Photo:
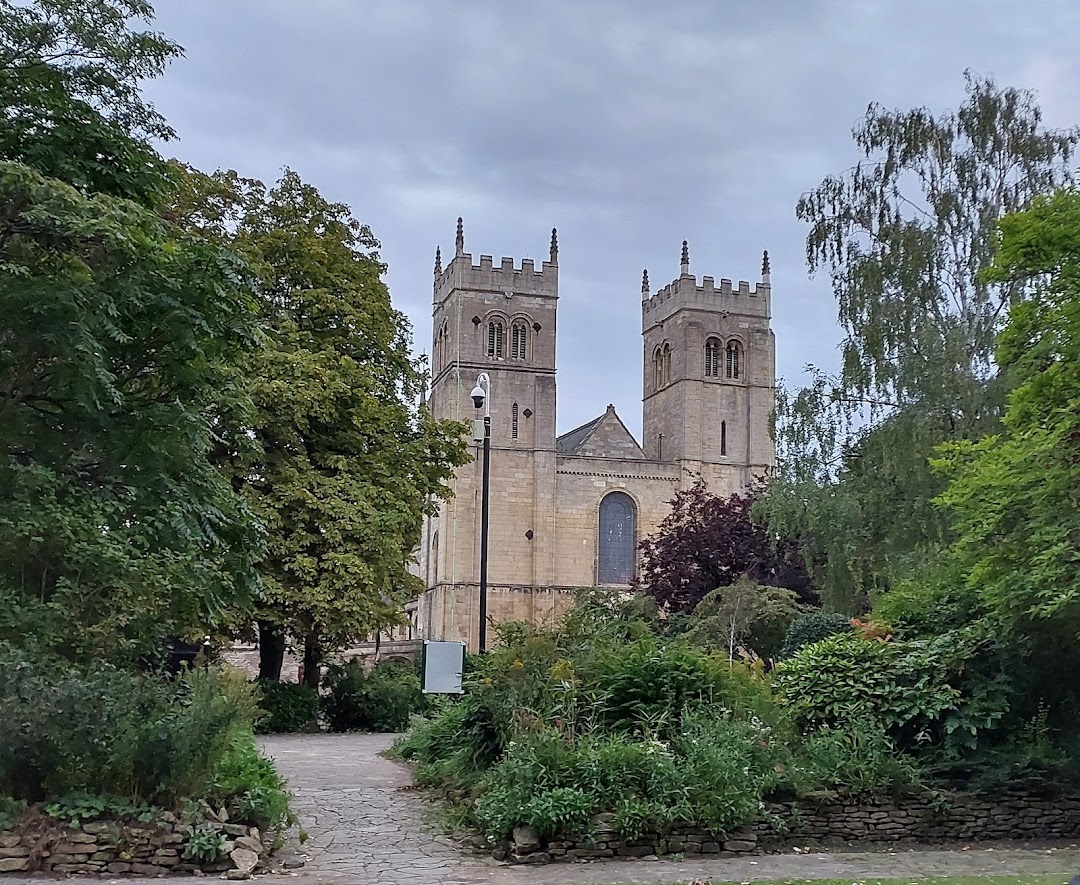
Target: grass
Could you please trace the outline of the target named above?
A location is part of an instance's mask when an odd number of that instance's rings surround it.
[[[915,877],[888,879],[872,878],[818,879],[810,880],[789,878],[769,881],[754,881],[752,885],[1066,885],[1071,880],[1071,874],[1039,874],[1041,875],[936,877],[922,878]],[[751,885],[750,883],[710,881],[707,885]]]

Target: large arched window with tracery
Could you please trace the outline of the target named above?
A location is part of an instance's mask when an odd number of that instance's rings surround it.
[[[599,522],[597,581],[598,585],[629,585],[633,580],[635,573],[636,524],[636,509],[632,498],[624,492],[612,492],[603,498],[600,505]]]

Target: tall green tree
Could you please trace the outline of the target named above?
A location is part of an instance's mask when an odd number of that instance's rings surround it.
[[[256,411],[251,427],[261,452],[257,462],[233,467],[241,488],[268,528],[268,551],[260,567],[264,580],[263,600],[258,609],[263,678],[278,678],[285,635],[303,643],[306,680],[315,685],[323,655],[399,621],[403,603],[421,588],[406,568],[419,536],[422,518],[447,491],[446,481],[467,456],[460,425],[435,421],[415,406],[424,376],[422,365],[410,356],[408,321],[391,303],[375,236],[342,204],[331,202],[289,170],[271,190],[231,173],[192,178],[188,201],[176,210],[215,236],[224,237],[257,269],[266,340],[244,369]]]
[[[135,657],[157,650],[169,637],[204,632],[252,594],[258,577],[253,565],[261,543],[257,520],[209,456],[222,441],[224,416],[244,411],[248,396],[230,368],[254,341],[256,312],[244,267],[233,255],[161,218],[152,208],[171,185],[163,163],[146,141],[170,132],[138,93],[139,80],[159,73],[178,48],[158,35],[130,27],[151,17],[150,6],[136,0],[40,0],[18,4],[4,1],[0,7],[0,320],[0,637],[39,644],[72,657]]]
[[[943,485],[927,464],[931,452],[944,440],[979,437],[996,427],[1004,394],[993,358],[994,339],[1009,308],[1024,296],[1024,288],[1011,280],[983,276],[993,258],[998,219],[1067,181],[1078,130],[1046,131],[1033,95],[968,74],[965,100],[958,110],[936,114],[925,108],[900,112],[873,105],[852,135],[863,159],[845,173],[829,177],[798,201],[797,216],[808,224],[807,257],[811,273],[826,271],[832,283],[844,336],[841,369],[835,376],[814,370],[810,387],[780,398],[778,429],[780,468],[761,509],[776,529],[807,539],[804,551],[829,604],[844,609],[930,556],[946,538],[946,524],[930,502]]]
[[[1071,648],[1080,638],[1080,193],[1070,189],[1036,200],[1028,210],[1003,218],[1001,245],[987,279],[1030,289],[1030,298],[1014,306],[998,344],[997,360],[1014,382],[1002,420],[1002,431],[975,442],[964,440],[947,444],[935,464],[950,481],[940,500],[955,523],[957,539],[950,552],[966,573],[967,585],[1000,622],[1018,634],[1043,641],[1055,635]]]
[[[3,110],[0,131],[0,160],[26,163],[48,176],[68,183],[85,192],[128,197],[143,202],[160,200],[167,191],[164,163],[148,142],[152,139],[169,140],[174,132],[141,94],[141,81],[162,75],[169,61],[181,54],[181,47],[154,31],[135,29],[152,21],[154,9],[144,0],[0,0],[0,106]]]

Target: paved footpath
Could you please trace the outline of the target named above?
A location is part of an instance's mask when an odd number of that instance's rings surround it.
[[[411,783],[408,769],[379,755],[392,741],[385,735],[300,735],[266,737],[262,743],[292,787],[297,812],[310,836],[302,851],[310,857],[306,866],[288,878],[258,877],[266,883],[291,881],[300,885],[486,885],[609,885],[613,883],[686,883],[695,879],[721,881],[830,878],[859,879],[893,877],[913,878],[935,875],[1005,875],[1061,873],[1063,883],[1080,869],[1080,850],[1008,850],[902,851],[769,855],[751,857],[645,861],[601,861],[585,864],[555,864],[543,866],[508,866],[458,849],[430,825],[432,804],[407,788]]]

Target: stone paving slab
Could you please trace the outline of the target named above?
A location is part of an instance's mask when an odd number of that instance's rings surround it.
[[[850,852],[699,858],[691,860],[618,860],[539,866],[511,866],[462,851],[436,832],[429,822],[432,805],[411,789],[409,769],[378,755],[392,744],[390,735],[294,735],[263,737],[262,744],[291,785],[297,813],[310,838],[297,850],[310,857],[303,870],[256,877],[256,881],[270,885],[555,885],[657,885],[661,883],[687,883],[694,879],[739,882],[770,879],[846,878],[851,879],[970,875],[1062,874],[1062,882],[1080,871],[1080,850],[994,849]],[[41,882],[41,878],[0,874],[0,883]],[[162,880],[126,879],[109,880],[125,885],[148,885]]]

